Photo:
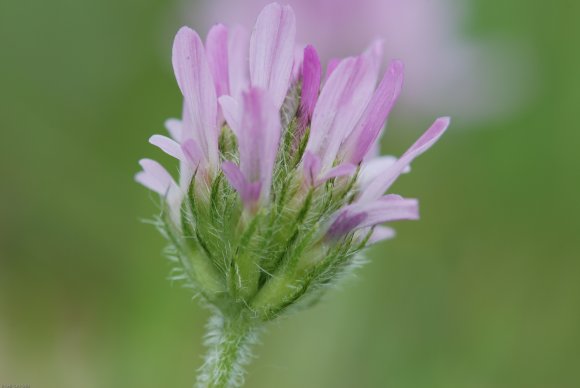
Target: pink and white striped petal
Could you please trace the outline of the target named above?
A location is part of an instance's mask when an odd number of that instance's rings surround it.
[[[215,86],[202,42],[197,33],[186,27],[182,27],[178,32],[174,41],[172,61],[177,81],[184,97],[184,118],[182,140],[189,139],[195,139],[203,151],[209,165],[217,166],[219,162],[217,118],[217,100]]]
[[[239,25],[235,25],[229,29],[228,50],[228,59],[229,85],[230,95],[237,99],[241,97],[242,91],[247,89],[250,83],[248,58],[249,42],[249,35],[245,28]]]
[[[251,87],[266,89],[271,93],[274,105],[279,109],[283,103],[289,87],[294,58],[296,24],[294,12],[290,6],[284,6],[274,3],[265,7],[258,17],[250,42],[250,54],[249,58]]]
[[[228,31],[227,27],[221,24],[217,24],[212,27],[209,32],[206,39],[206,49],[208,64],[215,84],[217,97],[230,94],[229,70],[228,47]]]

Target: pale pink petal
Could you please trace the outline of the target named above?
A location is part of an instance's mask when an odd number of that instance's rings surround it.
[[[148,141],[159,148],[167,154],[179,160],[184,160],[184,156],[181,149],[180,145],[176,141],[165,136],[159,135],[153,135]]]
[[[237,24],[229,29],[228,51],[229,69],[230,95],[236,98],[240,98],[242,91],[247,89],[249,84],[249,67],[248,62],[249,36],[246,30]]]
[[[327,65],[326,74],[324,78],[324,83],[326,83],[329,78],[334,71],[338,66],[340,63],[342,59],[338,58],[333,58],[329,60]]]
[[[251,206],[257,202],[260,196],[261,186],[261,182],[249,183],[239,167],[231,162],[227,161],[222,164],[222,169],[226,178],[233,188],[238,192],[243,203],[247,206]]]
[[[330,179],[339,177],[348,176],[354,174],[357,168],[355,165],[348,163],[344,163],[340,165],[330,169],[319,179],[318,184],[323,183]]]
[[[291,82],[297,82],[301,75],[303,70],[304,54],[305,45],[300,44],[296,44],[294,51],[294,55],[291,76]]]
[[[362,191],[358,201],[361,202],[368,202],[380,197],[393,183],[398,177],[416,157],[420,155],[432,146],[441,136],[449,126],[450,120],[447,116],[436,120],[433,124],[401,158],[382,175],[376,179]]]
[[[269,198],[272,180],[272,175],[279,144],[281,128],[279,111],[274,105],[268,92],[258,89],[251,89],[247,92],[243,93],[242,116],[237,137],[240,162],[240,169],[247,181],[252,184],[257,182],[261,183],[261,199],[265,201]]]
[[[345,141],[342,147],[344,155],[344,160],[348,161],[354,164],[360,163],[371,149],[385,125],[387,118],[395,103],[401,91],[403,79],[403,64],[399,61],[392,61],[384,77],[369,103],[358,124]]]
[[[396,157],[387,155],[371,159],[367,162],[363,164],[358,178],[357,183],[361,191],[364,191],[374,180],[378,178],[383,174],[397,161]]]
[[[203,158],[203,153],[198,144],[192,139],[188,139],[181,144],[181,151],[184,156],[186,161],[193,167],[197,167],[201,162]]]
[[[375,226],[369,239],[367,243],[367,246],[375,244],[379,242],[387,240],[392,239],[397,235],[394,229],[389,227],[378,225],[380,226]]]
[[[281,107],[286,96],[289,87],[294,55],[296,27],[294,12],[291,7],[274,3],[265,7],[258,17],[250,42],[250,77],[252,86],[265,89],[271,93],[274,104],[277,109]]]
[[[143,169],[143,172],[138,173],[135,178],[140,183],[151,190],[165,197],[171,189],[175,186],[173,179],[166,169],[157,162],[150,159],[143,159],[139,161],[139,163]]]
[[[307,149],[317,154],[322,159],[323,170],[330,168],[334,163],[343,140],[352,130],[364,111],[372,95],[376,81],[376,76],[373,70],[374,65],[367,54],[356,58],[350,58],[343,60],[332,74],[323,88],[313,114],[309,143]]]
[[[306,149],[311,152],[319,156],[323,156],[325,147],[329,137],[334,136],[332,132],[333,127],[339,107],[340,98],[354,70],[356,63],[356,58],[348,58],[340,62],[340,63],[327,82],[323,87],[314,110],[313,115],[310,135]]]
[[[206,158],[210,165],[217,166],[219,160],[218,145],[217,112],[217,100],[215,87],[202,42],[196,32],[186,27],[182,27],[177,33],[173,48],[173,65],[178,84],[184,96],[184,118],[182,140],[191,138],[196,140],[205,153]]]
[[[175,141],[179,142],[181,141],[182,131],[182,124],[180,120],[176,119],[169,119],[165,121],[165,126],[170,135]]]
[[[228,28],[221,24],[217,24],[210,29],[206,39],[206,50],[209,67],[215,83],[217,96],[228,95],[230,94],[229,85],[229,71],[228,66],[229,62],[228,57]]]
[[[303,134],[312,117],[318,98],[320,88],[321,76],[321,65],[319,57],[314,47],[308,45],[303,52],[302,83],[301,98],[299,110],[299,134],[298,139]]]
[[[242,107],[233,97],[229,96],[223,96],[219,98],[219,103],[221,107],[224,117],[230,128],[234,133],[237,137],[241,136],[240,131],[242,115]]]

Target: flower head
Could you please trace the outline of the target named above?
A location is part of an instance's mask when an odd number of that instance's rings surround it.
[[[171,244],[183,278],[208,302],[224,314],[245,314],[250,320],[267,321],[314,296],[351,268],[362,249],[371,244],[394,236],[393,230],[383,225],[394,221],[419,219],[418,201],[386,193],[400,174],[407,171],[411,162],[439,139],[449,124],[449,118],[438,118],[424,135],[399,158],[376,156],[377,146],[387,119],[401,91],[403,80],[403,64],[395,59],[381,76],[382,42],[375,42],[360,55],[330,62],[324,73],[316,48],[296,45],[296,18],[290,7],[271,3],[261,12],[251,36],[242,28],[217,25],[211,29],[204,44],[196,32],[184,26],[176,35],[173,50],[173,68],[184,102],[181,120],[170,119],[166,124],[170,137],[155,135],[149,141],[179,161],[179,179],[175,180],[160,164],[148,159],[141,160],[143,171],[135,176],[139,182],[162,196],[167,211],[160,219],[161,228]]]

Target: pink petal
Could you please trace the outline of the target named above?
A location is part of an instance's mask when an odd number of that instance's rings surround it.
[[[203,157],[203,153],[196,142],[191,139],[189,139],[181,144],[181,151],[184,156],[186,161],[193,167],[197,167],[202,161]]]
[[[179,160],[184,160],[184,156],[182,152],[179,144],[175,141],[165,136],[159,135],[153,135],[149,140],[150,143],[156,146],[169,155]]]
[[[289,87],[294,55],[296,27],[294,13],[291,7],[274,3],[265,7],[258,17],[250,42],[250,71],[251,85],[270,91],[275,106],[278,110],[282,105]]]
[[[325,81],[324,80],[325,84],[329,78],[336,68],[337,68],[341,61],[341,59],[337,58],[333,58],[328,61],[325,78],[324,77]]]
[[[386,196],[369,203],[359,205],[359,204],[351,205],[359,211],[365,212],[367,216],[363,222],[358,226],[361,227],[373,226],[387,222],[402,220],[416,220],[419,218],[418,201],[414,199],[406,199],[398,197],[392,197]]]
[[[359,229],[371,227],[387,222],[402,220],[415,220],[419,218],[418,209],[418,201],[414,199],[405,199],[398,196],[389,195],[368,203],[355,203],[344,207],[335,214],[334,219],[327,233],[332,238],[336,238]]]
[[[320,88],[321,76],[321,64],[318,54],[314,48],[309,45],[304,50],[302,72],[302,85],[300,107],[299,111],[300,129],[301,134],[303,133],[312,117],[317,100]]]
[[[343,147],[346,160],[354,164],[360,163],[371,149],[385,125],[387,118],[395,103],[401,91],[403,79],[403,64],[399,61],[392,61],[384,77],[355,128],[345,141]]]
[[[358,178],[357,183],[361,191],[362,191],[383,174],[397,161],[396,157],[387,155],[371,159],[367,162],[363,164]]]
[[[322,158],[323,170],[331,167],[336,159],[340,146],[345,138],[352,130],[364,111],[372,95],[376,81],[376,76],[373,70],[373,64],[369,56],[364,55],[357,58],[350,58],[343,60],[332,74],[323,88],[313,114],[309,143],[306,148]]]
[[[173,139],[178,142],[181,141],[182,129],[182,124],[180,120],[174,119],[169,119],[165,121],[165,126],[167,130]]]
[[[241,134],[240,131],[242,115],[242,107],[233,97],[229,96],[223,96],[219,98],[219,103],[221,107],[224,117],[230,128],[238,138]]]
[[[209,67],[215,83],[217,96],[230,95],[229,86],[228,51],[228,30],[223,24],[217,24],[210,29],[206,39],[206,50]]]
[[[323,183],[330,179],[339,177],[348,176],[354,174],[357,168],[355,165],[348,163],[344,163],[340,165],[333,168],[328,171],[318,180],[318,184]]]
[[[166,169],[157,162],[150,159],[141,159],[139,162],[144,171],[139,173],[134,177],[139,183],[163,196],[167,195],[171,188],[175,186],[173,179]]]
[[[222,169],[228,181],[239,194],[242,201],[247,207],[253,206],[258,200],[260,196],[261,186],[260,182],[249,183],[238,166],[231,162],[227,161],[222,163]]]
[[[229,71],[230,93],[235,99],[240,98],[242,91],[247,89],[249,84],[248,52],[249,48],[249,37],[247,31],[242,27],[237,25],[230,28],[229,32],[228,49]]]
[[[304,53],[305,46],[297,43],[294,50],[294,54],[292,70],[291,75],[291,82],[295,82],[298,81],[303,71]]]
[[[375,226],[373,231],[368,241],[367,246],[372,245],[385,240],[393,239],[396,235],[395,229],[388,227],[378,225],[380,226]]]
[[[237,136],[240,159],[240,170],[247,181],[251,183],[260,183],[262,200],[267,200],[270,194],[272,175],[278,149],[281,129],[279,112],[272,102],[269,94],[265,90],[251,89],[242,95],[242,116]]]
[[[368,202],[380,197],[392,184],[398,177],[409,165],[416,157],[420,155],[432,146],[442,135],[450,124],[450,120],[447,116],[436,120],[433,124],[393,166],[386,171],[384,175],[376,179],[362,192],[359,198],[359,202]]]
[[[219,160],[218,145],[217,114],[217,100],[215,87],[202,42],[196,32],[186,27],[182,27],[176,35],[173,50],[173,65],[178,84],[185,98],[184,103],[184,130],[182,135],[183,139],[194,138],[204,151],[207,161],[212,165],[217,165]]]

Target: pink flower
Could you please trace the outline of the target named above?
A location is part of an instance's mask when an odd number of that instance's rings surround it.
[[[242,27],[229,28],[220,24],[211,28],[205,46],[197,33],[186,27],[181,28],[175,38],[173,49],[173,63],[176,79],[184,99],[182,120],[169,120],[166,124],[172,138],[155,134],[149,141],[181,162],[179,186],[162,166],[151,160],[141,161],[144,171],[137,175],[138,181],[167,199],[174,222],[178,225],[181,203],[193,180],[207,193],[214,179],[222,173],[237,192],[246,209],[253,213],[262,208],[267,209],[274,195],[273,176],[277,170],[277,160],[298,154],[299,178],[305,187],[313,190],[330,180],[353,179],[357,170],[361,171],[354,187],[357,191],[354,202],[337,211],[329,224],[328,235],[334,238],[359,230],[400,219],[414,219],[418,218],[417,201],[384,194],[399,175],[408,168],[413,159],[428,149],[442,134],[450,123],[448,118],[439,119],[400,159],[380,157],[374,158],[377,143],[388,117],[401,91],[403,79],[403,63],[397,60],[391,61],[383,76],[379,78],[382,59],[382,43],[376,40],[362,55],[331,61],[327,67],[324,79],[318,53],[313,46],[301,47],[295,43],[296,23],[293,10],[288,6],[269,4],[260,14],[250,38]],[[238,147],[228,156],[218,145],[224,123],[234,133]],[[281,138],[287,131],[294,131],[291,150],[282,149]],[[392,232],[379,229],[374,239],[390,237]],[[281,122],[281,116],[295,115],[296,121]],[[299,102],[293,110],[285,105],[289,99],[291,104],[294,98]],[[291,91],[300,86],[300,95],[293,97]]]
[[[230,28],[220,24],[212,27],[204,44],[195,31],[183,26],[176,35],[173,48],[173,65],[178,86],[183,96],[182,120],[171,119],[165,123],[171,137],[155,135],[150,138],[151,143],[180,162],[178,183],[159,163],[149,159],[140,160],[143,170],[136,175],[136,180],[162,197],[164,211],[155,223],[169,241],[168,252],[173,263],[172,278],[186,283],[214,311],[208,343],[211,348],[198,378],[198,386],[241,386],[249,346],[255,342],[258,328],[299,304],[311,304],[330,285],[357,265],[360,251],[368,245],[394,237],[394,230],[382,224],[402,220],[415,220],[419,218],[418,201],[386,193],[401,174],[407,172],[413,160],[432,146],[448,128],[450,118],[440,118],[399,158],[377,155],[377,144],[390,113],[401,92],[403,80],[403,63],[397,60],[391,61],[386,71],[381,73],[382,43],[376,40],[360,55],[330,61],[324,70],[314,46],[296,44],[296,24],[294,12],[290,7],[273,3],[263,9],[250,36],[240,27]]]

